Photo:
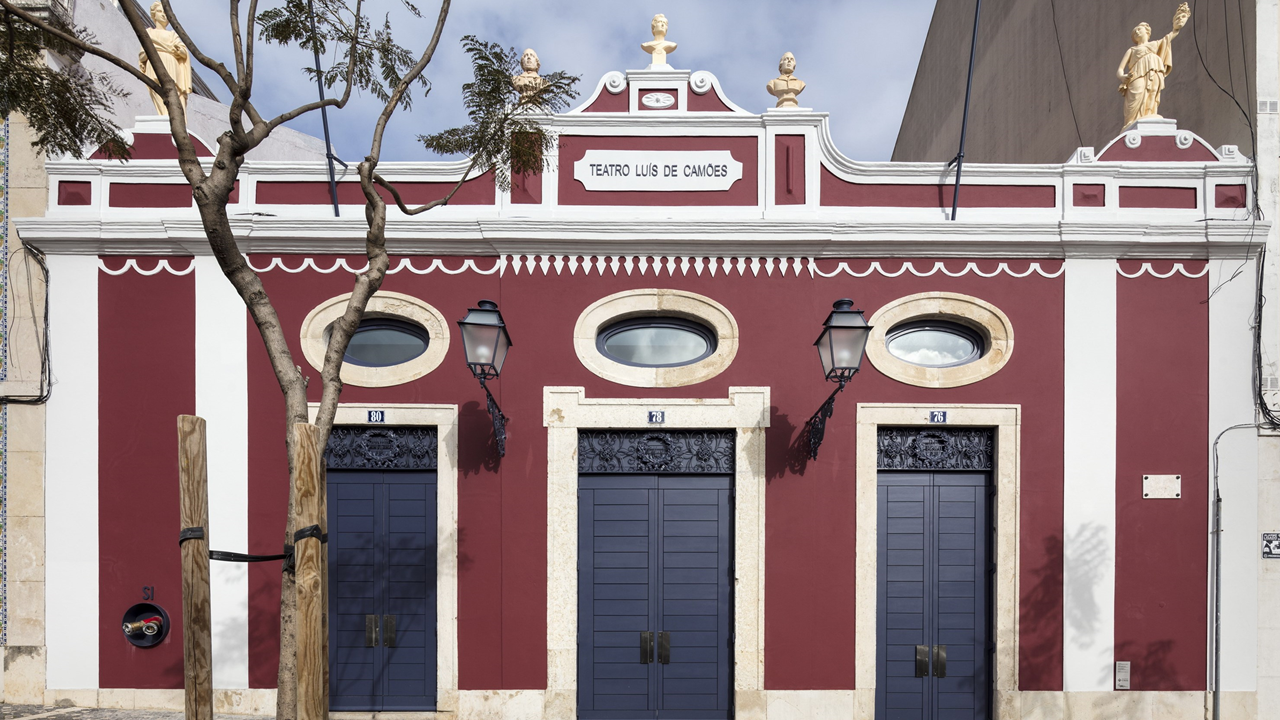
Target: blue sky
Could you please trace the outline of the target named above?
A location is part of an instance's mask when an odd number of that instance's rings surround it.
[[[676,68],[714,72],[731,101],[757,113],[774,104],[763,86],[777,74],[777,62],[784,51],[794,52],[798,61],[796,75],[807,83],[800,105],[831,113],[831,132],[839,149],[858,160],[889,160],[931,17],[934,0],[802,0],[766,2],[762,0],[685,0],[661,3],[603,0],[455,0],[439,50],[427,72],[434,88],[428,100],[417,97],[411,112],[398,111],[388,130],[383,160],[434,160],[415,137],[466,122],[458,91],[471,75],[458,39],[467,34],[510,46],[535,48],[545,71],[562,70],[580,76],[581,101],[590,95],[604,72],[643,68],[649,60],[638,45],[651,38],[648,25],[654,13],[663,12],[671,23],[668,38],[680,46],[668,59]],[[259,44],[254,96],[262,112],[273,114],[315,98],[316,90],[297,69],[312,62],[309,53]],[[204,51],[229,62],[228,22],[222,2],[174,0],[175,12]],[[380,103],[366,95],[329,116],[336,153],[350,162],[364,157]],[[412,18],[398,3],[375,0],[369,4],[376,18],[390,12],[397,39],[417,54],[431,35],[439,4],[418,0],[424,19]],[[319,136],[322,132],[318,112],[292,122],[292,128]],[[218,80],[207,69],[200,73],[212,87]],[[226,88],[215,88],[225,101]]]

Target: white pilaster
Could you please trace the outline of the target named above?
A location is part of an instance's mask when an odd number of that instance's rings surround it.
[[[1115,616],[1116,421],[1117,263],[1111,259],[1069,259],[1065,261],[1064,480],[1064,668],[1063,687],[1065,691],[1104,691],[1112,689]]]
[[[99,683],[99,557],[98,529],[99,393],[98,378],[98,258],[94,256],[49,256],[47,260],[50,274],[49,299],[54,386],[47,406],[46,513],[46,601],[47,687],[51,689],[97,688]]]
[[[248,552],[247,408],[247,330],[245,305],[212,256],[195,257],[196,337],[196,412],[207,421],[209,500],[209,536],[212,549]],[[215,688],[248,688],[248,565],[240,563],[212,562],[210,572],[212,613],[213,677]]]
[[[1226,433],[1218,444],[1218,479],[1222,497],[1221,687],[1225,691],[1255,691],[1258,668],[1258,565],[1260,553],[1258,518],[1258,438],[1255,429],[1245,428]],[[1255,423],[1252,380],[1252,339],[1251,324],[1255,298],[1255,263],[1230,258],[1209,260],[1208,289],[1214,290],[1209,301],[1209,441],[1211,452],[1213,440],[1229,426]]]

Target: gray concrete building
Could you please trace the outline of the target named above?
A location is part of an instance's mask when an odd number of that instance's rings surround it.
[[[1154,40],[1169,32],[1177,2],[1170,0],[1133,0],[1125,2],[1067,2],[1063,0],[987,0],[982,4],[966,148],[966,162],[1062,162],[1078,147],[1102,148],[1122,130],[1122,99],[1116,77],[1117,65],[1131,43],[1130,32],[1140,22],[1150,23]],[[1255,4],[1230,0],[1200,0],[1194,4],[1192,16],[1173,44],[1173,68],[1162,98],[1161,114],[1217,146],[1233,143],[1247,156],[1253,156],[1249,125],[1243,112],[1255,107]],[[975,1],[937,2],[892,157],[894,161],[948,161],[957,154],[961,129]],[[1215,82],[1238,99],[1240,108]]]

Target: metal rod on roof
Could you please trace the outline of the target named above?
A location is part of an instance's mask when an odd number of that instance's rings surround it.
[[[976,0],[975,14],[971,44],[971,48],[960,141],[958,153],[948,165],[955,164],[956,168],[955,186],[953,192],[953,200],[950,219],[954,221],[956,219],[966,136],[976,51],[976,46],[981,6],[981,0]]]
[[[329,188],[335,217],[340,217],[339,206],[336,188],[336,181],[334,164],[335,158],[332,152],[329,125],[327,119],[327,106],[321,104],[321,112],[328,167]],[[322,104],[325,100],[323,78],[320,68],[321,64],[315,17],[313,0],[308,0],[311,28],[315,41],[313,45],[318,93]],[[345,169],[347,164],[343,163]]]

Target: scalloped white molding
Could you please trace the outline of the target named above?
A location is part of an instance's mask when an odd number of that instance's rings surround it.
[[[1117,263],[1117,272],[1122,276],[1128,278],[1136,278],[1144,274],[1148,273],[1154,277],[1164,279],[1172,276],[1175,274],[1180,274],[1188,278],[1197,278],[1204,277],[1208,272],[1208,263],[1206,263],[1204,268],[1196,274],[1192,274],[1188,272],[1182,263],[1175,263],[1167,273],[1163,274],[1156,271],[1149,262],[1144,262],[1137,272],[1131,274],[1124,272]]]
[[[182,276],[189,274],[194,270],[195,263],[191,262],[185,270],[177,270],[170,265],[167,259],[159,260],[157,266],[151,270],[143,270],[134,258],[128,258],[123,267],[118,270],[109,269],[103,260],[99,259],[99,270],[113,276],[123,275],[131,269],[145,276],[151,276],[166,271],[173,275]]]
[[[1002,261],[993,272],[985,272],[970,260],[958,271],[951,270],[944,261],[936,261],[925,270],[917,269],[914,262],[906,259],[896,271],[888,271],[877,261],[872,261],[864,272],[850,268],[850,261],[840,261],[834,270],[827,272],[818,266],[819,259],[810,257],[742,257],[598,255],[521,254],[496,256],[492,267],[485,269],[473,259],[465,257],[457,268],[450,268],[442,258],[434,257],[423,269],[415,265],[412,258],[403,258],[387,272],[393,274],[404,271],[423,276],[438,271],[451,275],[471,272],[502,277],[509,268],[513,273],[563,275],[567,269],[569,276],[611,273],[616,276],[653,273],[655,277],[665,273],[670,277],[707,274],[711,276],[733,274],[771,277],[776,270],[780,276],[808,274],[812,277],[830,278],[842,273],[859,279],[875,273],[893,279],[907,272],[918,277],[929,277],[939,273],[952,277],[961,277],[971,272],[979,277],[990,278],[1003,274],[1016,278],[1024,278],[1034,273],[1046,278],[1060,277],[1063,271],[1047,272],[1038,261],[1032,261],[1025,272],[1017,272]],[[353,269],[344,258],[338,258],[327,268],[320,265],[311,257],[304,257],[296,267],[291,267],[282,258],[273,257],[266,267],[248,266],[256,272],[263,273],[278,269],[293,274],[310,270],[328,275],[341,269],[354,274],[367,271],[368,265]],[[149,277],[163,270],[176,275],[187,275],[192,269],[176,270],[163,258],[153,270],[141,270],[135,258],[129,258],[121,270],[109,270],[101,259],[98,268],[111,275],[121,275],[131,269]],[[1159,274],[1148,261],[1133,276],[1120,271],[1125,277],[1136,277],[1147,272],[1158,278],[1166,278],[1176,272],[1189,277],[1203,277],[1207,268],[1194,275],[1188,273],[1182,263],[1176,261],[1169,273]]]

